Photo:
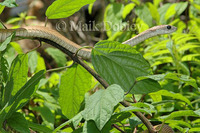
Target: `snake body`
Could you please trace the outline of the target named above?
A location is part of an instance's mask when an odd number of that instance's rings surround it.
[[[0,42],[3,42],[9,36],[14,32],[15,32],[15,39],[18,40],[26,38],[34,39],[38,39],[47,42],[54,42],[49,44],[53,45],[53,43],[55,47],[58,47],[68,51],[72,53],[75,53],[82,47],[77,44],[71,41],[56,31],[45,27],[37,26],[29,26],[27,27],[15,29],[0,29]],[[168,25],[159,25],[161,26],[156,26],[149,29],[130,39],[122,43],[124,44],[128,44],[132,46],[137,44],[151,37],[164,34],[168,34],[173,32],[176,31],[176,27]],[[91,50],[89,49],[81,49],[77,54],[85,59],[90,59],[91,57]]]
[[[165,124],[164,125],[160,124],[153,127],[155,128],[155,129],[159,131],[159,133],[175,133],[173,129],[169,126]],[[141,133],[148,133],[148,130],[146,130]],[[161,129],[161,130],[160,131],[160,129]]]

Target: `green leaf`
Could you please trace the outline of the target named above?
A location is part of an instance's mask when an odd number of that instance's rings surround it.
[[[96,127],[98,126],[96,126],[94,121],[90,120],[91,121],[86,121],[83,127],[83,133],[110,133],[110,130],[112,126],[111,125],[111,120],[109,120],[101,131]],[[80,133],[78,132],[72,132],[75,133]]]
[[[151,79],[144,79],[146,80],[139,81],[138,80],[132,89],[131,89],[130,93],[133,94],[147,94],[153,92],[155,92],[161,89],[161,88],[160,84],[156,81]]]
[[[16,111],[25,105],[26,101],[27,102],[37,89],[39,84],[40,79],[44,76],[44,72],[46,71],[43,70],[39,72],[34,75],[20,90],[16,93],[12,99],[8,101],[8,103],[4,106],[0,112],[0,127],[1,127],[3,122],[5,119],[10,117],[13,113],[14,112]]]
[[[65,18],[70,16],[79,10],[81,10],[79,9],[85,5],[90,4],[96,1],[94,0],[57,0],[55,1],[54,1],[52,5],[48,7],[47,12],[46,10],[46,15],[48,18],[49,19],[54,19]]]
[[[116,113],[112,115],[111,119],[113,123],[117,122],[122,121],[131,117],[132,115],[132,111],[131,113],[129,112],[125,112],[121,111],[118,113]]]
[[[36,72],[38,72],[42,70],[46,70],[46,67],[44,59],[38,54],[37,55],[37,60],[38,58],[37,62],[38,62],[36,69]]]
[[[135,14],[142,20],[147,24],[148,24],[149,27],[152,27],[153,26],[152,21],[153,23],[153,17],[152,19],[151,13],[146,5],[141,5],[143,6],[137,6],[135,9]]]
[[[7,121],[8,125],[13,129],[21,133],[30,133],[30,131],[26,120],[22,114],[18,112],[15,112]]]
[[[168,9],[172,4],[173,3],[167,3],[165,4],[159,8],[158,9],[159,15],[160,13],[160,23],[163,24],[167,24],[167,21],[165,19],[165,15]]]
[[[6,6],[12,8],[13,7],[17,7],[17,5],[15,1],[16,0],[4,0],[4,2],[0,2],[0,5]]]
[[[119,3],[111,3],[113,4],[109,4],[106,8],[104,15],[104,22],[106,30],[106,34],[107,34],[109,38],[115,35],[116,33],[117,35],[119,31],[122,30],[126,23],[127,22],[122,22],[122,14],[124,7],[124,5]]]
[[[30,72],[33,73],[34,73],[37,67],[37,64],[39,64],[38,61],[37,51],[33,51],[28,53],[28,59],[29,57],[28,62],[28,64],[30,68]]]
[[[139,107],[130,106],[128,107],[127,107],[121,110],[123,113],[123,111],[130,112],[130,111],[133,112],[133,111],[136,112],[143,112],[149,114],[151,114],[150,110],[146,109],[139,108]]]
[[[8,44],[10,43],[12,39],[15,35],[15,33],[12,34],[7,38],[6,39],[0,46],[0,52],[5,50],[6,49]]]
[[[153,3],[156,8],[157,8],[162,0],[154,0]]]
[[[47,52],[51,57],[52,55],[52,57],[56,62],[58,64],[58,68],[59,67],[65,66],[67,61],[66,58],[66,54],[65,54],[61,51],[59,49],[51,48],[51,47],[44,50]]]
[[[135,4],[134,3],[130,3],[128,4],[124,7],[122,15],[123,19],[125,19],[128,14],[132,11],[135,6]]]
[[[9,19],[7,22],[7,24],[13,24],[17,22],[21,21],[21,18],[18,17],[14,18],[16,17]]]
[[[94,3],[91,3],[90,5],[89,3],[88,12],[91,16],[92,13],[92,10]]]
[[[44,122],[45,122],[49,123],[47,124],[53,127],[54,123],[55,120],[53,119],[55,119],[53,114],[50,109],[45,106],[41,107],[35,107],[32,109],[40,113],[41,116]]]
[[[50,78],[49,79],[49,86],[52,87],[58,85],[60,81],[60,75],[59,74],[54,72],[55,73],[52,73]]]
[[[59,90],[60,97],[59,98],[59,102],[62,109],[63,114],[68,118],[71,118],[77,114],[80,108],[81,103],[83,102],[84,98],[86,92],[91,89],[91,82],[92,76],[81,66],[76,64],[71,67],[63,74],[61,78],[61,82]]]
[[[175,6],[176,14],[179,15],[180,15],[184,12],[188,5],[188,4],[187,0],[186,2],[180,2],[176,3],[176,8]]]
[[[2,79],[3,77],[2,81],[6,82],[8,78],[8,68],[9,66],[7,60],[5,59],[1,53],[0,54],[0,74],[2,74]]]
[[[192,132],[199,132],[200,131],[200,127],[195,127],[197,128],[192,128],[188,131],[191,133]]]
[[[72,118],[72,122],[74,127],[77,127],[80,122],[82,119],[83,118],[81,114],[83,112],[80,112],[80,113],[76,115],[76,116]]]
[[[94,120],[98,129],[101,130],[110,118],[111,117],[115,106],[121,101],[123,101],[124,96],[124,92],[121,88],[120,86],[114,84],[114,85],[109,86],[106,90],[100,90],[96,92],[92,95],[89,98],[86,102],[85,110],[84,110],[82,114],[85,120],[89,121],[90,120]]]
[[[5,6],[0,5],[0,15],[2,13],[5,7]]]
[[[138,5],[140,5],[140,0],[130,0],[133,2]]]
[[[180,110],[182,111],[177,111],[173,112],[169,115],[165,116],[161,116],[160,118],[166,120],[164,121],[175,118],[176,117],[183,117],[190,116],[199,117],[200,116],[199,111],[200,110],[195,111],[191,110]]]
[[[188,2],[180,2],[178,3],[173,3],[168,9],[165,15],[165,19],[167,20],[172,17],[176,14],[176,15],[180,15],[187,7],[188,6]]]
[[[15,42],[10,42],[10,45],[15,49],[18,54],[23,54],[23,51],[19,44]]]
[[[69,125],[72,121],[75,128],[81,120],[82,118],[82,112],[84,111],[82,111],[79,113],[71,119],[65,122],[56,128],[53,132],[53,133],[57,133],[59,130],[67,125]]]
[[[53,103],[57,103],[57,102],[54,98],[54,97],[49,95],[52,95],[46,92],[44,92],[37,90],[36,93],[43,97],[46,101]]]
[[[153,75],[138,77],[137,79],[138,81],[149,78],[157,81],[161,81],[167,79],[175,80],[176,81],[180,81],[186,83],[186,85],[190,85],[195,88],[197,89],[198,87],[195,79],[188,77],[190,76],[174,73],[168,73],[166,74],[161,74]]]
[[[170,125],[170,123],[174,125],[183,125],[183,126],[191,128],[191,125],[187,122],[180,120],[168,120],[166,121],[165,122],[165,123],[169,123]]]
[[[151,72],[150,67],[147,61],[143,58],[141,54],[137,52],[134,48],[128,45],[117,43],[119,42],[104,41],[100,41],[102,42],[97,43],[93,49],[92,52],[92,63],[94,67],[98,74],[108,82],[108,84],[117,84],[121,86],[125,91],[129,91],[131,87],[134,83],[137,77],[144,75],[149,75]],[[151,80],[146,80],[142,82],[138,82],[135,86],[135,88],[131,90],[131,93],[140,93],[142,94],[157,91],[159,90],[159,85],[158,83]],[[135,89],[138,87],[140,89]]]
[[[51,133],[52,131],[52,130],[44,126],[45,125],[38,124],[31,122],[28,121],[28,126],[35,131],[46,133]]]
[[[4,105],[9,101],[10,97],[11,98],[17,93],[22,86],[26,83],[28,74],[28,58],[27,54],[21,54],[23,55],[18,55],[14,60],[12,63],[11,67],[9,71],[9,75],[7,84],[6,85],[6,89],[4,93],[4,99],[3,97]]]
[[[83,127],[83,133],[102,133],[100,131],[95,124],[95,122],[93,121],[86,121]]]
[[[168,9],[165,15],[165,20],[167,20],[176,14],[176,9],[175,11],[176,4],[175,3],[171,5]]]
[[[160,16],[156,6],[149,2],[148,1],[147,5],[151,14],[151,16],[152,16],[155,21],[156,19],[157,24],[159,24],[160,18]]]
[[[170,92],[166,90],[160,90],[160,91],[149,94],[152,95],[150,94],[159,95],[171,97],[175,99],[177,99],[183,101],[189,105],[192,106],[190,100],[183,96],[182,94]]]

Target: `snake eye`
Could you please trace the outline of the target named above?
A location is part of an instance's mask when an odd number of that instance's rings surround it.
[[[171,29],[171,26],[169,25],[168,24],[167,29]]]

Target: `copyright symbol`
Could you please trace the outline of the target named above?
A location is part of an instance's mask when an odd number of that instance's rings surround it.
[[[62,21],[57,22],[56,25],[56,30],[59,31],[66,31],[67,26],[65,22],[65,21],[62,20]]]

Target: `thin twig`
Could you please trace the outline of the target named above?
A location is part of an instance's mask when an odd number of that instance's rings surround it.
[[[125,133],[122,129],[118,128],[120,127],[115,124],[111,125],[122,133]]]

